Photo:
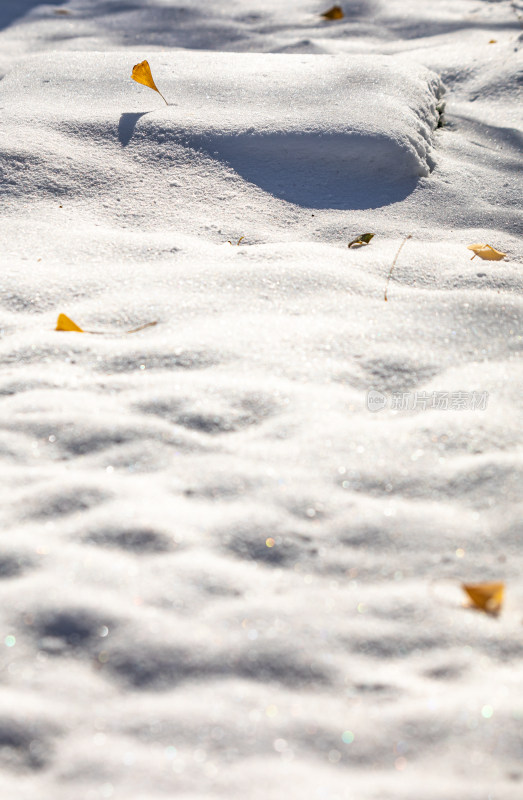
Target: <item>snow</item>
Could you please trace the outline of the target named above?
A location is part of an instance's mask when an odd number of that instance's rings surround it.
[[[439,118],[436,108],[442,88],[435,74],[390,57],[381,58],[207,53],[175,54],[158,59],[156,74],[167,96],[177,98],[173,106],[147,111],[150,92],[138,85],[128,92],[128,54],[41,55],[27,60],[5,78],[3,96],[9,110],[5,124],[5,140],[13,144],[5,152],[4,181],[19,193],[41,199],[43,192],[98,204],[102,191],[114,209],[123,192],[134,206],[142,193],[161,200],[174,225],[181,225],[171,217],[183,194],[186,213],[185,230],[194,230],[193,207],[194,191],[222,202],[239,217],[244,212],[245,197],[251,194],[262,217],[267,194],[304,208],[370,208],[401,199],[412,191],[419,176],[427,176],[433,164],[430,138]],[[106,98],[111,98],[126,110],[118,117]],[[35,147],[34,136],[43,125],[46,134]],[[240,190],[231,194],[229,185],[232,181]],[[157,94],[152,104],[162,102]]]
[[[341,800],[520,800],[522,789],[522,550],[521,185],[521,6],[520,2],[373,0],[345,3],[345,19],[327,23],[322,4],[214,0],[194,8],[172,0],[71,0],[66,4],[4,0],[0,8],[0,253],[0,492],[3,534],[0,557],[0,796],[19,800],[143,800],[223,798]],[[498,619],[464,608],[461,581],[506,580],[506,604]],[[129,79],[133,65],[146,58],[165,99]],[[467,245],[485,241],[508,255],[503,261],[472,260]],[[99,335],[55,332],[58,312]],[[348,249],[347,243],[365,231],[376,234],[368,246]],[[366,405],[372,389],[386,405],[374,414]],[[130,335],[124,332],[154,320],[156,325]]]

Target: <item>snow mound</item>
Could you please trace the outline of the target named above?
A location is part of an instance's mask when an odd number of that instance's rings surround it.
[[[166,107],[159,95],[130,81],[131,68],[141,55],[87,53],[42,55],[27,60],[5,78],[0,89],[1,100],[7,112],[3,125],[6,134],[1,154],[3,181],[8,195],[77,194],[84,199],[98,192],[137,188],[137,183],[173,179],[181,172],[191,175],[191,188],[217,195],[231,176],[256,189],[303,207],[369,208],[403,199],[414,189],[420,176],[427,176],[434,164],[430,137],[438,122],[437,104],[443,90],[438,77],[424,67],[394,57],[212,53],[186,52],[154,55],[150,60],[156,83],[170,102]],[[179,186],[175,183],[169,190],[179,198]]]

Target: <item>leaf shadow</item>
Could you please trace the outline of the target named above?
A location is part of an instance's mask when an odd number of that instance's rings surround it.
[[[140,118],[152,112],[127,112],[121,114],[118,126],[118,139],[122,146],[126,147],[129,143],[132,137],[137,123]]]

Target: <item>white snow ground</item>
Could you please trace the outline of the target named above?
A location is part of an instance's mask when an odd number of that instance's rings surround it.
[[[521,2],[346,0],[344,20],[328,23],[319,16],[329,5],[315,2],[211,2],[195,7],[172,0],[79,0],[45,5],[31,0],[0,0],[0,254],[0,494],[3,516],[0,562],[0,796],[9,800],[202,800],[206,798],[351,800],[520,800],[523,793],[523,631],[521,279]],[[493,618],[462,608],[461,580],[506,580],[507,600],[501,617]],[[129,79],[132,66],[146,57],[168,103]],[[466,245],[483,240],[508,254],[503,262],[471,260]],[[59,311],[100,336],[54,332]],[[369,389],[384,393],[388,407],[372,414],[365,405]],[[390,408],[395,397],[416,392],[419,404],[412,411]],[[485,409],[458,409],[473,393],[489,393]],[[348,241],[368,230],[377,234],[368,247],[348,250]],[[447,393],[456,409],[430,408],[435,392]],[[441,82],[445,88],[447,126],[438,129]],[[383,292],[396,251],[409,233],[392,275],[386,304]],[[128,336],[124,331],[154,319],[158,325]]]

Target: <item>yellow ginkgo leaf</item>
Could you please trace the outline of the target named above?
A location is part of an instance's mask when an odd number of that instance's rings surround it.
[[[480,243],[469,245],[467,248],[468,249],[474,252],[474,254],[471,259],[472,261],[477,256],[485,260],[500,260],[504,258],[506,254],[496,250],[490,244]]]
[[[133,80],[150,88],[157,92],[168,106],[167,102],[155,84],[148,61],[145,60],[133,67],[132,76],[131,76]]]
[[[57,320],[57,324],[55,330],[59,331],[80,332],[85,332],[77,325],[69,317],[62,313],[60,313]]]
[[[462,584],[463,589],[471,600],[473,607],[494,615],[498,614],[501,610],[503,604],[505,584],[502,582],[484,582],[476,584]]]
[[[335,5],[325,12],[321,14],[322,17],[330,21],[334,20],[338,20],[344,18],[344,12],[340,5]]]
[[[58,317],[57,324],[55,330],[60,331],[80,332],[93,335],[110,335],[115,332],[105,331],[95,331],[82,329],[68,317],[62,313]],[[143,324],[135,328],[128,330],[122,332],[129,334],[139,332],[149,327],[157,326],[157,321],[151,321]]]

